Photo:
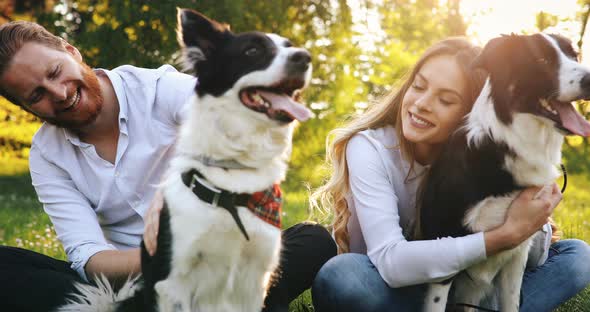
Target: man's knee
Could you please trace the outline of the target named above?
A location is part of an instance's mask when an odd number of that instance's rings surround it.
[[[305,223],[300,223],[286,230],[283,237],[286,248],[293,247],[291,245],[296,245],[302,248],[302,252],[314,257],[319,263],[323,264],[336,255],[337,251],[336,245],[329,232],[322,226],[318,224],[309,222],[303,222]]]

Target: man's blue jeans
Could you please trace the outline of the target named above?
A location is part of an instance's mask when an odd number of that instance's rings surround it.
[[[369,312],[386,311],[390,312],[405,311],[420,311],[426,287],[421,285],[398,288],[390,288],[383,280],[367,256],[360,254],[342,254],[333,258],[324,265],[316,276],[312,289],[313,304],[316,312],[349,312]],[[541,266],[526,271],[523,281],[521,311],[534,312],[550,311],[578,293],[590,283],[590,246],[581,240],[569,239],[552,244],[547,261]]]

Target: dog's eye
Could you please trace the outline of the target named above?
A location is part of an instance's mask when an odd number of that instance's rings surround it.
[[[246,56],[253,56],[257,54],[258,54],[258,49],[255,47],[253,47],[248,49],[244,52]]]

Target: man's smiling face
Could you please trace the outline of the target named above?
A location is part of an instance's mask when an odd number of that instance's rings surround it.
[[[75,48],[70,45],[66,46],[66,51],[60,51],[36,42],[26,42],[16,53],[0,79],[0,83],[7,92],[18,101],[21,106],[43,120],[58,126],[71,129],[81,128],[90,124],[95,120],[101,109],[103,100],[97,76],[87,65],[82,62],[82,58]]]

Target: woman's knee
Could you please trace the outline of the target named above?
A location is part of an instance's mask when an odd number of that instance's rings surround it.
[[[574,286],[580,290],[586,288],[590,283],[590,267],[588,264],[590,257],[590,246],[584,241],[576,239],[569,239],[556,243],[562,245],[558,248],[560,256],[565,257],[567,263],[563,266],[569,271],[569,275]]]
[[[360,258],[364,257],[363,255],[346,253],[348,254],[342,254],[334,257],[324,264],[316,276],[312,288],[314,292],[320,292],[323,294],[330,294],[337,291],[346,291],[348,287],[339,287],[343,285],[350,285],[351,275],[356,273],[358,268],[355,268],[357,262],[354,258]]]
[[[336,311],[384,311],[383,307],[387,306],[388,294],[389,289],[370,262],[366,255],[348,253],[336,256],[328,261],[319,271],[313,283],[312,290],[312,298],[315,309],[319,312]]]

